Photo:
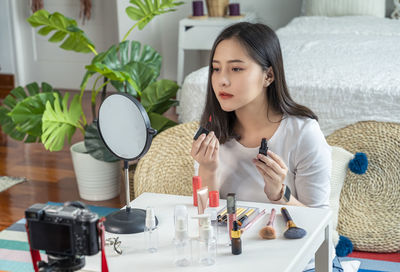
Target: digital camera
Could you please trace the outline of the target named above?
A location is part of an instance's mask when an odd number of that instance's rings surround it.
[[[97,227],[99,219],[98,215],[86,209],[74,206],[58,206],[46,204],[34,204],[25,211],[25,215],[27,222],[31,248],[35,250],[44,250],[48,254],[66,256],[84,255],[88,256],[96,254],[99,250],[99,237]]]

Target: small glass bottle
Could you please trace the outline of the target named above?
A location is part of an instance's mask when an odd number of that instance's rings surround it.
[[[158,229],[156,225],[154,210],[152,207],[147,207],[146,212],[145,226],[144,233],[146,250],[151,253],[157,252],[158,248]]]
[[[213,229],[213,237],[216,241],[218,244],[218,223],[217,216],[218,212],[216,209],[216,208],[209,207],[205,209],[204,213],[210,215],[211,225]]]
[[[200,214],[199,216],[200,221],[199,238],[198,242],[199,248],[199,261],[200,265],[208,266],[216,264],[216,256],[217,244],[213,233],[213,229],[211,225],[211,221],[208,214],[200,218]]]
[[[187,211],[186,207],[182,205],[175,206],[175,235],[174,239],[175,255],[174,262],[176,266],[182,267],[190,265],[191,261],[191,254],[190,241],[188,237],[188,232]]]
[[[242,245],[240,235],[240,228],[239,230],[237,221],[234,221],[233,224],[233,228],[231,232],[231,238],[232,236],[231,245],[232,254],[234,255],[238,255],[242,253]]]

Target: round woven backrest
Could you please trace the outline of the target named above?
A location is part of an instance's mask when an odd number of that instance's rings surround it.
[[[151,147],[145,156],[140,159],[135,171],[133,180],[134,194],[134,198],[145,192],[185,195],[192,195],[192,177],[194,174],[194,161],[190,154],[193,138],[199,124],[198,122],[192,122],[177,125],[162,132],[153,139]]]
[[[400,250],[400,124],[370,121],[356,123],[336,131],[327,137],[327,142],[331,145],[340,146],[352,153],[362,152],[366,153],[369,161],[367,172],[359,176],[348,170],[344,184],[341,192],[338,225],[337,229],[340,234],[348,237],[352,242],[355,249],[363,251],[380,252],[395,252]]]

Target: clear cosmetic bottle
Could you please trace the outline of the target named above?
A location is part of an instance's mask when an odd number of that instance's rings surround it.
[[[147,207],[146,212],[145,226],[144,233],[146,250],[151,253],[157,252],[158,248],[158,229],[156,225],[154,210],[152,207]]]
[[[202,214],[192,218],[197,218],[200,222],[199,232],[198,247],[198,259],[200,265],[209,266],[216,264],[216,255],[217,245],[215,237],[214,239],[213,229],[211,225],[211,221],[208,214]]]
[[[179,205],[175,207],[175,233],[174,242],[175,252],[174,265],[181,267],[187,266],[191,264],[191,252],[190,241],[188,237],[188,224],[187,211],[186,206]]]

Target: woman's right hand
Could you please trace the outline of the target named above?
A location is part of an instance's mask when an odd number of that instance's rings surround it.
[[[219,141],[212,130],[208,135],[202,134],[199,136],[197,140],[193,141],[191,152],[191,157],[198,162],[202,169],[210,173],[215,173],[218,167],[218,161]]]

